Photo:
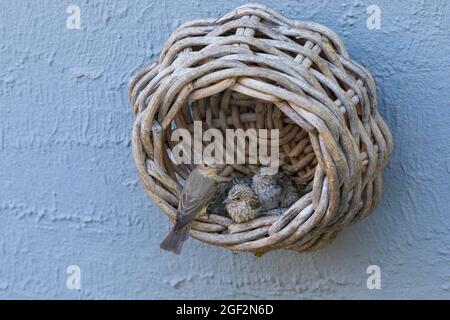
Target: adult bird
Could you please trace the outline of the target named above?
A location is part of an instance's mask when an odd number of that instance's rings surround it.
[[[197,217],[203,214],[209,202],[217,191],[218,182],[226,179],[218,176],[225,166],[213,163],[210,164],[202,163],[195,169],[190,174],[187,179],[181,194],[176,216],[176,220],[174,225],[160,245],[161,249],[172,252],[178,255],[181,253],[183,244],[188,238],[192,223]]]

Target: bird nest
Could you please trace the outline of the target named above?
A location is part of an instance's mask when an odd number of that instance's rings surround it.
[[[152,202],[162,210],[171,221],[175,220],[180,195],[185,180],[193,169],[193,165],[175,163],[172,153],[175,144],[170,138],[175,128],[184,128],[192,132],[194,121],[202,121],[204,128],[229,129],[279,129],[280,170],[305,182],[305,194],[280,215],[265,215],[245,223],[236,223],[228,217],[214,214],[197,217],[189,234],[198,240],[237,251],[262,252],[283,248],[299,251],[315,250],[332,241],[343,227],[365,216],[378,206],[381,196],[381,171],[390,156],[393,146],[391,133],[377,110],[377,98],[374,80],[367,70],[351,59],[341,39],[331,30],[317,23],[290,20],[265,6],[250,4],[235,9],[219,19],[197,20],[183,24],[170,37],[163,48],[158,60],[138,70],[130,81],[129,96],[136,118],[132,137],[133,155],[144,190]],[[223,172],[224,176],[252,175],[259,164],[229,164]]]

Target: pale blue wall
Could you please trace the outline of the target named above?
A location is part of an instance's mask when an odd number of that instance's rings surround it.
[[[272,7],[291,18],[313,20],[327,25],[341,35],[353,57],[368,67],[377,80],[381,113],[394,133],[396,149],[384,175],[383,203],[374,215],[344,231],[333,245],[319,252],[300,254],[284,251],[275,252],[258,259],[249,254],[235,254],[191,240],[180,259],[160,251],[158,244],[169,227],[167,221],[149,202],[141,190],[130,153],[130,135],[133,119],[127,100],[126,85],[131,72],[155,56],[173,29],[187,19],[219,16],[245,1],[144,0],[140,1],[24,1],[2,0],[0,7],[0,298],[362,298],[450,298],[449,140],[450,132],[450,3],[446,1],[405,1],[379,0],[369,1],[287,0],[273,1]],[[382,272],[382,290],[369,291],[366,287],[366,267],[371,264],[380,265]],[[82,288],[78,292],[66,289],[66,266],[78,264],[82,271]],[[366,7],[374,3],[382,9],[382,29],[376,32],[366,28]],[[82,30],[67,30],[65,9],[70,4],[80,5]]]

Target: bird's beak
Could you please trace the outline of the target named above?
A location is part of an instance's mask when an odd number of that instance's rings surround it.
[[[228,198],[226,199],[221,203],[226,204],[230,203],[230,201]]]

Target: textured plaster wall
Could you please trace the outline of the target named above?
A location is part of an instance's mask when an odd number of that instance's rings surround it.
[[[345,230],[332,245],[319,252],[303,254],[280,250],[258,259],[249,254],[236,254],[194,241],[189,242],[180,258],[161,252],[158,245],[170,225],[149,202],[141,190],[130,153],[130,135],[133,119],[127,100],[126,85],[131,72],[156,56],[169,34],[184,20],[220,16],[244,1],[145,0],[121,1],[12,1],[2,0],[0,7],[0,298],[188,298],[450,298],[449,140],[450,132],[450,4],[447,0],[413,1],[374,0],[370,1],[287,0],[275,1],[270,6],[291,18],[314,20],[332,27],[343,39],[353,57],[368,67],[377,81],[381,113],[394,133],[396,149],[384,174],[384,193],[381,207],[367,219]],[[71,4],[80,5],[82,30],[66,30],[67,7]],[[382,290],[368,290],[366,268],[373,263],[381,267]],[[66,267],[73,264],[81,267],[81,290],[66,289]],[[382,13],[381,30],[368,30],[366,7],[371,4],[379,5]]]

